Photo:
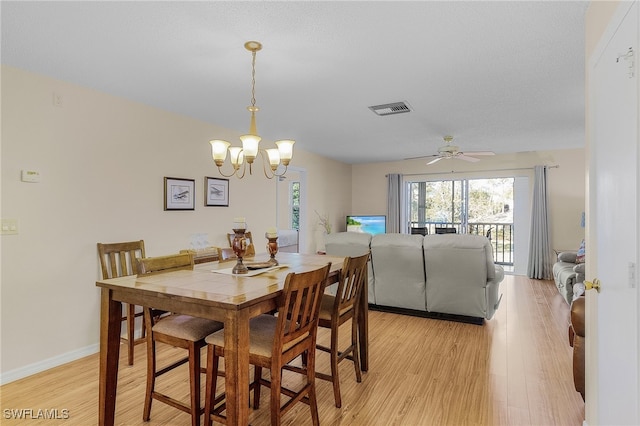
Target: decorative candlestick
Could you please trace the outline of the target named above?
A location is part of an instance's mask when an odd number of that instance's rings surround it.
[[[275,255],[276,255],[278,251],[278,247],[277,240],[278,239],[277,230],[274,228],[269,228],[264,236],[268,239],[267,250],[270,255],[270,260],[269,258],[268,263],[274,266],[279,265],[279,262],[275,259]]]
[[[235,235],[232,246],[233,250],[237,257],[237,262],[232,271],[233,274],[248,274],[248,269],[243,263],[243,257],[246,251],[246,247],[245,228],[234,228],[233,230]]]

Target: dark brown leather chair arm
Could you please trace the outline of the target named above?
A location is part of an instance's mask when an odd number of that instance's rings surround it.
[[[586,297],[582,296],[573,301],[571,308],[571,321],[572,327],[576,335],[585,338],[585,298]]]
[[[572,302],[571,311],[571,328],[573,332],[573,372],[575,389],[579,392],[584,400],[585,396],[585,297],[581,296]]]

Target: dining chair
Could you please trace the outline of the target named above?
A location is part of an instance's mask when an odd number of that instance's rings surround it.
[[[115,243],[98,243],[97,246],[101,265],[102,279],[108,279],[131,275],[137,274],[137,259],[145,257],[145,249],[143,240],[136,241]],[[137,309],[135,305],[124,303],[123,310],[122,321],[126,321],[126,337],[121,337],[121,341],[127,345],[128,357],[128,365],[134,365],[134,346],[145,341],[144,337],[145,333],[144,324],[142,327],[142,337],[135,339],[135,318],[143,316],[142,309]]]
[[[145,306],[144,313],[147,338],[147,378],[143,418],[147,422],[150,418],[151,406],[154,399],[190,414],[192,426],[199,426],[202,412],[200,400],[200,391],[201,385],[200,374],[204,372],[201,367],[201,358],[200,349],[206,345],[204,338],[208,335],[223,328],[223,324],[216,321],[179,314],[164,313]],[[155,390],[156,378],[187,362],[189,363],[190,404],[182,402],[168,395]],[[183,270],[192,270],[194,266],[193,254],[189,253],[182,253],[174,255],[144,258],[139,260],[138,277]],[[188,350],[188,356],[158,370],[156,359],[156,346],[157,342]]]
[[[232,248],[228,247],[223,248],[219,247],[217,248],[218,256],[218,261],[220,262],[227,261],[235,259],[237,259],[237,257],[235,253]]]
[[[411,227],[410,230],[412,235],[423,235],[423,236],[428,234],[428,227]]]
[[[337,290],[335,295],[323,294],[319,315],[319,327],[331,328],[330,347],[315,344],[317,349],[330,354],[330,363],[331,375],[316,371],[316,378],[331,381],[333,385],[335,403],[336,407],[341,408],[341,400],[338,364],[345,358],[353,361],[357,383],[361,383],[361,374],[358,345],[358,322],[359,316],[358,303],[363,291],[367,276],[367,264],[369,257],[369,253],[356,257],[346,257],[340,276]],[[339,327],[351,319],[351,339],[348,347],[340,351],[338,345],[339,340],[338,335]]]
[[[254,240],[253,242],[251,231],[247,231],[244,235],[245,235],[245,239],[247,240],[247,246],[245,254],[245,257],[248,257],[255,256],[255,249]],[[228,241],[230,247],[233,247],[233,241],[235,237],[235,233],[227,233],[227,237]]]
[[[254,367],[254,379],[250,386],[254,393],[253,405],[254,409],[259,408],[261,386],[266,386],[271,388],[270,407],[271,425],[281,425],[281,416],[300,400],[310,406],[313,426],[318,426],[319,422],[315,386],[315,346],[316,342],[319,310],[331,263],[321,268],[301,273],[289,273],[286,278],[282,296],[278,298],[278,311],[277,316],[262,314],[250,320],[249,341],[249,361]],[[224,398],[216,398],[215,393],[219,360],[224,354],[224,329],[209,335],[205,340],[208,346],[207,355],[207,372],[205,404],[205,425],[210,426],[213,420],[226,424],[226,418],[221,414],[225,409]],[[290,370],[302,374],[306,379],[301,389],[295,391],[282,386],[282,369]],[[307,354],[307,364],[301,368],[288,365],[288,363],[303,353]],[[270,369],[270,381],[262,378],[262,368]],[[291,398],[281,406],[281,393]]]
[[[450,227],[436,227],[435,229],[435,233],[438,234],[453,234],[457,233],[457,232],[456,228]]]

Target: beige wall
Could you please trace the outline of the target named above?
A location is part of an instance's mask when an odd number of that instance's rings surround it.
[[[267,228],[276,225],[276,181],[264,179],[261,172],[244,180],[230,179],[230,207],[204,207],[204,176],[220,177],[212,163],[208,142],[213,136],[236,141],[240,133],[56,80],[2,66],[2,164],[1,175],[2,217],[19,219],[19,234],[1,236],[2,334],[1,370],[5,381],[7,372],[29,372],[98,350],[99,292],[94,283],[100,276],[95,243],[144,239],[148,256],[173,253],[189,247],[192,234],[206,233],[212,245],[227,245],[225,233],[230,231],[233,217],[244,216],[258,239]],[[334,217],[351,206],[350,166],[296,149],[293,164],[307,170],[307,209],[325,212]],[[163,180],[164,176],[196,179],[196,211],[163,211]],[[314,251],[315,219],[308,214],[307,245],[300,251]],[[25,169],[36,170],[41,173],[41,183],[20,182],[20,172]],[[63,106],[53,106],[53,92],[63,96]],[[257,244],[257,251],[264,251],[264,244]]]
[[[149,256],[168,254],[189,247],[192,234],[206,233],[212,245],[224,245],[233,217],[244,215],[257,238],[269,227],[276,225],[276,180],[266,180],[259,174],[242,180],[230,179],[230,208],[203,206],[204,176],[219,177],[211,161],[208,140],[214,137],[236,140],[241,133],[49,78],[2,66],[1,217],[19,219],[20,234],[0,237],[1,281],[2,380],[22,376],[97,351],[98,336],[99,293],[94,283],[100,276],[95,243],[144,239]],[[344,217],[349,214],[386,214],[386,174],[435,172],[449,177],[452,167],[459,176],[490,176],[481,170],[530,167],[537,164],[558,164],[561,168],[549,170],[553,246],[574,246],[582,237],[578,216],[584,209],[584,150],[513,154],[484,160],[477,164],[441,162],[427,169],[421,160],[349,166],[296,148],[293,164],[306,172],[304,243],[301,252],[314,252],[317,247],[317,213],[328,216],[334,230],[344,230]],[[196,179],[196,211],[163,212],[163,180],[165,176]],[[43,180],[39,183],[20,182],[20,170],[39,170]],[[63,95],[63,106],[53,106],[53,92]],[[258,251],[264,251],[263,244],[257,244]]]
[[[406,175],[426,175],[430,178],[468,178],[514,176],[533,176],[532,167],[536,165],[559,165],[548,170],[548,189],[552,247],[563,249],[577,249],[584,235],[584,229],[580,227],[581,214],[585,210],[584,149],[573,149],[539,152],[527,152],[483,158],[479,163],[469,163],[457,160],[442,161],[426,167],[426,160],[415,160],[396,162],[352,165],[352,213],[357,214],[386,214],[387,190],[386,174],[399,173]]]

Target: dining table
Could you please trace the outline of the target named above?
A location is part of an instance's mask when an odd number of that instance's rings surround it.
[[[99,426],[110,426],[115,423],[122,303],[127,303],[224,322],[225,347],[224,351],[226,407],[227,425],[248,425],[249,407],[246,402],[249,398],[249,321],[252,317],[275,310],[278,298],[282,293],[286,276],[292,272],[299,273],[319,268],[331,262],[327,286],[337,282],[345,258],[327,255],[288,253],[277,253],[278,265],[265,268],[262,264],[269,260],[269,254],[261,254],[243,260],[250,266],[255,265],[248,274],[236,275],[230,272],[237,260],[196,264],[193,270],[182,270],[147,276],[134,275],[97,281],[95,285],[101,289],[99,406]],[[360,300],[359,342],[362,370],[368,370],[367,291],[365,287]]]

